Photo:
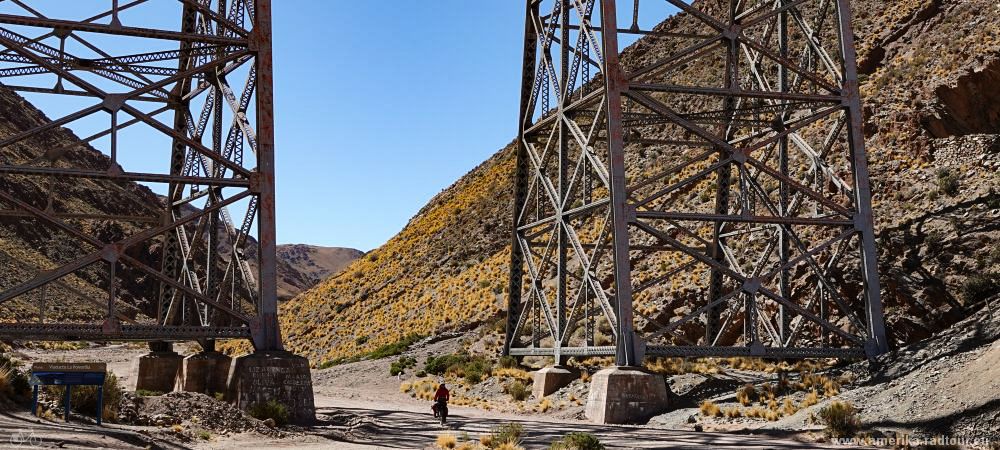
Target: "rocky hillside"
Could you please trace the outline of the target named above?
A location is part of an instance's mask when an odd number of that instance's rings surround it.
[[[353,262],[364,255],[362,251],[348,248],[332,247],[324,247],[301,244],[291,244],[277,246],[278,265],[278,294],[280,300],[287,300],[304,291],[318,284],[322,281],[342,271]]]
[[[138,184],[68,178],[55,181],[38,177],[3,174],[0,178],[0,191],[35,208],[51,211],[56,214],[73,213],[79,216],[63,216],[64,221],[100,239],[114,239],[133,233],[138,224],[90,220],[80,215],[100,213],[158,218],[161,202],[150,190]],[[51,227],[40,226],[38,221],[0,214],[0,292],[32,278],[37,274],[78,258],[94,249]],[[41,303],[41,290],[36,290],[0,307],[0,317],[23,320],[91,320],[102,316],[106,306],[102,306],[106,283],[105,276],[94,270],[82,270],[61,280],[46,291],[46,301]],[[59,127],[0,149],[0,164],[24,164],[32,166],[108,170],[111,160],[85,143],[66,128]],[[5,139],[50,121],[45,115],[15,93],[0,87],[0,139]],[[140,273],[123,268],[119,312],[134,319],[150,302],[141,292],[151,292],[156,285]],[[128,253],[144,262],[158,259],[159,245],[132,248]],[[14,210],[16,206],[0,197],[0,210]]]
[[[1000,7],[992,0],[854,0],[854,5],[870,157],[888,327],[896,344],[918,340],[965,317],[970,306],[998,289],[1000,253],[994,244],[1000,237],[1000,101],[1000,23],[990,19]],[[437,196],[416,215],[398,235],[333,278],[287,303],[282,312],[283,331],[290,347],[319,363],[337,357],[362,353],[395,341],[410,333],[429,334],[445,329],[464,329],[500,317],[505,293],[512,189],[513,153],[509,145]],[[642,40],[624,51],[622,62],[628,66],[665,50],[657,42]],[[671,18],[683,26],[686,17]]]

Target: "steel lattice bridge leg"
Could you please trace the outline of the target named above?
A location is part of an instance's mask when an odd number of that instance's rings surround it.
[[[273,96],[270,0],[186,0],[179,2],[114,1],[98,6],[85,19],[60,17],[66,12],[43,2],[4,2],[0,7],[0,80],[4,88],[27,95],[61,97],[63,103],[83,105],[71,113],[50,114],[52,120],[39,119],[0,139],[0,152],[15,155],[0,162],[0,180],[7,186],[45,186],[42,198],[23,188],[0,191],[0,217],[42,228],[61,245],[59,256],[32,262],[5,252],[2,256],[21,278],[0,287],[0,307],[4,307],[1,339],[168,340],[250,338],[258,350],[280,350],[282,346],[278,328],[276,283]],[[163,171],[136,171],[124,166],[118,156],[137,151],[162,155]],[[52,322],[50,311],[56,301],[80,320]],[[176,12],[176,28],[162,28],[163,9],[152,9],[153,5]],[[134,183],[144,183],[165,194],[161,201]],[[69,127],[84,137],[79,144],[59,127]],[[75,197],[63,180],[91,195]],[[132,135],[131,146],[119,145],[124,134]],[[93,231],[102,227],[120,232],[100,234]],[[66,148],[44,148],[57,140]],[[17,152],[14,147],[26,145],[30,150]],[[100,158],[87,145],[105,153]],[[94,129],[95,119],[105,124]],[[111,202],[92,200],[102,196]]]
[[[619,366],[639,366],[646,356],[809,358],[871,358],[888,350],[881,304],[871,200],[849,0],[689,2],[666,0],[675,11],[673,17],[645,17],[649,1],[619,5],[614,0],[526,0],[525,30],[505,354],[554,357],[558,365],[568,356],[614,356]]]

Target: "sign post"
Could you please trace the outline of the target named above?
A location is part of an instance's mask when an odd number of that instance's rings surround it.
[[[38,416],[38,400],[39,386],[50,385],[60,385],[65,387],[64,396],[64,418],[67,423],[70,417],[72,386],[97,386],[98,400],[96,416],[97,425],[102,425],[103,407],[103,387],[106,377],[107,369],[105,363],[36,363],[32,365],[29,382],[33,388],[33,414]]]

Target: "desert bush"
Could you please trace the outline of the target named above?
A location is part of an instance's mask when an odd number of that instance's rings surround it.
[[[451,449],[456,447],[457,443],[456,437],[453,434],[447,433],[446,434],[442,434],[437,437],[435,442],[438,448],[445,449]]]
[[[426,373],[438,375],[448,374],[449,375],[463,378],[466,382],[473,383],[477,383],[492,373],[492,363],[484,357],[478,356],[471,356],[463,354],[450,354],[436,357],[428,357],[424,370]]]
[[[728,418],[738,418],[742,416],[742,413],[739,407],[732,407],[730,408],[725,408],[723,411],[723,415]]]
[[[817,404],[819,400],[817,390],[813,390],[808,393],[800,404],[802,408],[810,407]]]
[[[368,354],[369,359],[379,359],[398,355],[404,352],[412,345],[424,337],[422,335],[415,333],[410,333],[397,342],[381,346]]]
[[[948,169],[943,169],[937,172],[937,177],[938,193],[950,196],[954,196],[958,194],[960,187],[960,179],[959,175]]]
[[[524,370],[517,368],[495,368],[492,373],[494,377],[505,378],[512,378],[516,380],[519,380],[525,383],[531,383],[533,379],[532,374]]]
[[[723,415],[720,407],[713,402],[708,400],[706,400],[701,403],[699,408],[703,416],[716,417]]]
[[[518,380],[512,382],[505,385],[504,390],[516,401],[522,401],[526,399],[530,394],[530,392],[525,384]]]
[[[20,370],[14,363],[0,363],[0,402],[7,401],[14,401],[16,402],[26,400],[30,395],[30,388],[26,374]]]
[[[405,372],[405,370],[415,366],[416,364],[416,359],[412,357],[407,356],[403,356],[396,361],[390,364],[390,375],[395,376]]]
[[[463,364],[467,361],[467,356],[455,354],[445,354],[447,355],[433,356],[429,356],[425,362],[424,371],[429,374],[442,375],[451,367]]]
[[[568,434],[558,441],[550,445],[550,450],[604,450],[605,448],[596,437],[588,433],[580,432],[575,432]]]
[[[744,406],[749,406],[758,398],[758,394],[754,386],[748,383],[741,387],[736,393],[736,398],[738,402]]]
[[[854,435],[860,425],[860,419],[858,418],[857,411],[850,403],[837,401],[833,401],[827,406],[819,410],[819,416],[827,426],[826,431],[831,437],[850,437]]]
[[[824,395],[829,398],[829,397],[833,397],[839,394],[841,386],[840,383],[834,380],[827,380],[823,385]]]
[[[962,297],[966,304],[970,304],[984,300],[1000,292],[1000,276],[989,274],[978,274],[967,278],[962,287]]]
[[[781,411],[783,415],[787,416],[791,416],[797,412],[798,408],[796,408],[791,398],[785,398],[782,407]]]
[[[503,448],[504,445],[513,446],[519,446],[524,430],[523,425],[516,423],[506,423],[495,428],[491,431],[489,440],[490,444],[487,448]]]
[[[273,399],[269,401],[252,405],[247,412],[251,416],[257,419],[262,420],[272,419],[279,426],[284,425],[288,423],[289,415],[287,408],[282,404]]]
[[[519,364],[516,357],[506,355],[499,358],[498,364],[501,368],[510,369],[515,368],[519,366]]]

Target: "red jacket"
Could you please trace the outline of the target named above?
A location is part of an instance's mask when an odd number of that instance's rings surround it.
[[[446,401],[450,401],[450,393],[444,386],[440,386],[437,390],[434,396],[434,402],[441,400]]]

